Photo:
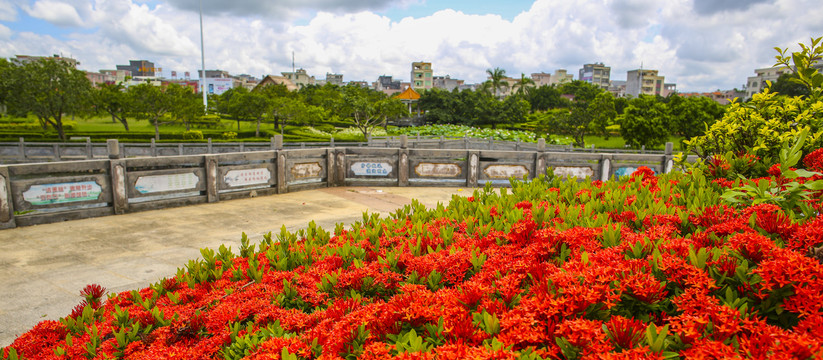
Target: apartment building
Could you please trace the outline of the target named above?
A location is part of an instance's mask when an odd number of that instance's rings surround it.
[[[451,91],[458,88],[464,84],[464,80],[454,79],[451,78],[449,74],[444,76],[433,76],[433,87],[446,90]]]
[[[281,72],[281,75],[291,81],[299,87],[303,87],[309,85],[316,85],[315,76],[309,76],[306,70],[301,68],[293,72]]]
[[[326,73],[325,83],[330,84],[341,86],[343,85],[343,74],[338,74]]]
[[[637,98],[640,94],[651,95],[656,95],[665,96],[665,77],[660,75],[659,74],[658,70],[642,69],[635,70],[627,71],[626,89],[625,94]]]
[[[540,87],[545,85],[550,87],[551,83],[551,79],[552,75],[548,73],[542,72],[538,73],[533,73],[531,74],[531,78],[534,82],[536,87]]]
[[[126,81],[133,76],[130,70],[107,70],[101,69],[99,72],[102,74],[106,74],[113,77],[113,83],[122,83]]]
[[[571,82],[574,78],[573,74],[568,74],[567,70],[563,69],[557,69],[551,77],[549,85],[559,86],[565,83]]]
[[[747,78],[746,95],[746,99],[751,98],[753,94],[761,92],[768,86],[766,81],[776,82],[781,75],[785,73],[791,73],[790,69],[784,66],[779,67],[775,67],[755,69],[755,76]]]
[[[131,72],[134,77],[140,76],[141,77],[154,77],[156,72],[162,71],[160,68],[156,68],[154,63],[147,60],[130,60],[128,65],[116,65],[116,70],[127,70]]]
[[[40,56],[20,55],[16,55],[16,57],[9,60],[13,63],[17,65],[21,65],[35,61],[39,61],[47,59],[52,59],[67,62],[71,66],[75,68],[81,63],[75,59],[54,54],[53,56]]]
[[[390,96],[397,93],[401,92],[403,90],[401,80],[394,80],[392,76],[384,75],[379,76],[377,81],[373,83],[373,88],[378,91],[380,91]]]
[[[91,72],[85,71],[86,78],[90,81],[93,86],[97,87],[103,84],[111,84],[115,83],[115,76],[113,75],[101,72]]]
[[[602,63],[593,63],[591,64],[584,64],[583,68],[579,69],[579,80],[584,81],[597,86],[604,90],[608,90],[610,83],[610,67],[606,66]]]
[[[411,70],[411,79],[412,87],[417,91],[421,91],[429,90],[433,88],[433,81],[432,64],[429,62],[424,62],[413,62]]]

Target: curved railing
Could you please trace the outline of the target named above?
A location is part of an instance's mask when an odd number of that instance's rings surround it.
[[[662,154],[583,153],[551,151],[542,141],[532,150],[437,149],[410,148],[404,135],[396,147],[362,147],[284,148],[280,137],[274,140],[274,150],[232,153],[153,157],[122,158],[118,141],[110,140],[108,144],[108,159],[86,160],[0,166],[0,229],[84,218],[112,215],[138,211],[215,202],[260,195],[268,195],[333,186],[445,186],[476,187],[490,183],[495,186],[506,186],[510,177],[533,179],[551,167],[556,175],[603,180],[629,174],[640,166],[646,166],[658,173],[671,171],[674,162],[670,143],[667,152]]]

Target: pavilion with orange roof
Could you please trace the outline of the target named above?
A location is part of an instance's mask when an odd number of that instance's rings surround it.
[[[405,104],[407,104],[409,113],[413,112],[412,111],[412,103],[417,102],[420,98],[421,95],[417,92],[409,85],[406,90],[392,97],[401,100]]]

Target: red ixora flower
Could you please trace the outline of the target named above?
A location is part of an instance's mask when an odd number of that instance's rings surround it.
[[[635,170],[635,171],[629,176],[633,178],[639,176],[643,178],[644,179],[651,178],[655,176],[655,174],[654,170],[653,170],[648,167],[644,166],[641,166]]]
[[[807,167],[805,168],[816,171],[823,171],[823,148],[814,151],[805,156],[803,160],[803,164]]]
[[[86,301],[93,304],[95,303],[99,303],[102,298],[105,294],[107,290],[106,288],[100,285],[96,284],[90,284],[85,286],[83,290],[81,290],[80,295],[84,297]]]

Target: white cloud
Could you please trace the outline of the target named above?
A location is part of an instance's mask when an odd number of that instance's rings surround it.
[[[24,8],[28,15],[37,18],[44,20],[56,25],[66,27],[78,27],[83,26],[83,21],[77,11],[76,8],[69,4],[62,2],[46,0],[36,1],[33,6]]]
[[[16,7],[11,1],[7,0],[0,0],[0,21],[12,21],[16,20],[17,16],[17,12]]]
[[[602,62],[612,67],[612,79],[624,80],[626,71],[642,67],[657,69],[681,90],[698,91],[739,87],[755,69],[773,64],[774,46],[797,48],[795,44],[823,34],[823,11],[814,0],[787,0],[710,3],[700,0],[579,0],[536,0],[532,7],[510,21],[495,15],[469,15],[457,10],[443,10],[422,18],[390,19],[375,13],[395,3],[384,0],[364,0],[346,3],[323,0],[272,2],[252,1],[232,2],[205,0],[204,6],[217,7],[205,13],[206,67],[259,76],[290,71],[292,50],[297,64],[320,79],[328,72],[344,73],[345,79],[373,81],[383,73],[408,82],[411,61],[432,61],[435,75],[448,75],[471,82],[484,81],[486,68],[501,67],[511,76],[565,68],[573,75],[585,63]],[[22,35],[11,22],[0,50],[0,55],[71,53],[89,70],[114,67],[131,59],[148,59],[167,70],[196,72],[200,65],[198,13],[175,7],[194,6],[192,1],[147,2],[130,0],[39,0],[31,9],[51,3],[50,22],[85,27],[80,32],[64,35],[67,41],[30,33]],[[298,26],[289,16],[305,17]],[[287,4],[295,13],[285,10]],[[76,10],[67,11],[65,4]]]
[[[1,24],[0,25],[0,40],[7,41],[11,40],[12,33],[11,29]]]

